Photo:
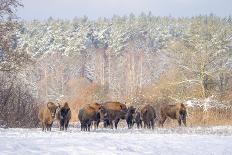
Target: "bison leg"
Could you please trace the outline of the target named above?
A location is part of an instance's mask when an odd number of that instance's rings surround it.
[[[115,129],[117,129],[117,125],[118,125],[120,119],[116,119],[115,122]]]
[[[86,121],[85,123],[84,121],[83,126],[84,131],[88,131],[87,130],[88,125]]]
[[[133,126],[133,120],[131,120],[130,123],[130,128],[134,127]]]
[[[128,120],[126,120],[128,128],[129,130],[130,128],[130,121]]]
[[[45,125],[43,121],[42,124],[42,131],[45,131]]]
[[[84,131],[85,130],[85,126],[83,121],[81,121],[81,131]]]
[[[93,122],[94,128],[95,131],[97,128],[97,122],[95,121]]]
[[[147,128],[150,129],[151,128],[151,124],[149,120],[147,123]]]
[[[136,125],[137,123],[137,128],[139,128],[139,123],[137,121]]]
[[[51,131],[51,128],[52,124],[47,124],[47,131]]]
[[[83,123],[83,131],[86,131],[86,125],[87,124]]]
[[[185,118],[182,120],[184,125],[187,126],[186,123],[186,118]]]
[[[66,120],[62,119],[60,123],[61,129],[63,132],[65,123],[64,121]]]
[[[154,119],[152,119],[150,123],[151,123],[151,128],[154,129]]]
[[[179,117],[178,122],[179,126],[181,126],[181,119]]]
[[[69,124],[69,121],[70,120],[66,121],[65,126],[65,127],[66,132]]]
[[[60,131],[62,131],[62,121],[60,119]]]
[[[128,129],[130,129],[130,125],[131,124],[127,123],[128,127]]]
[[[111,120],[109,120],[109,125],[112,130],[113,128],[113,121]]]
[[[105,129],[106,127],[107,129],[107,122],[105,120],[103,124]]]
[[[83,123],[81,121],[81,132],[83,129]]]
[[[49,131],[49,126],[46,122],[45,124],[45,130],[48,131]]]
[[[83,131],[86,131],[86,123],[84,121],[82,124]]]
[[[149,124],[148,124],[147,120],[142,121],[144,122],[144,128],[149,128]]]
[[[98,121],[94,121],[94,128],[95,130],[99,128],[98,127],[100,121],[96,120]]]
[[[129,121],[129,128],[130,130],[133,126],[133,120],[131,118]]]
[[[91,122],[90,120],[87,124],[87,130],[90,131],[91,123]]]
[[[53,124],[53,121],[49,126],[50,132]]]
[[[98,129],[100,121],[101,120],[97,120],[96,124],[97,128]]]

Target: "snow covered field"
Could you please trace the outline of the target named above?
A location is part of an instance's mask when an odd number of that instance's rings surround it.
[[[232,126],[218,126],[220,127],[196,128],[172,128],[174,129],[157,128],[153,131],[141,129],[131,129],[133,130],[123,129],[114,130],[106,129],[98,129],[97,131],[85,132],[80,132],[80,128],[71,128],[66,132],[62,132],[53,127],[52,132],[42,132],[41,129],[0,129],[0,154],[8,155],[9,154],[20,154],[24,155],[35,154],[53,154],[57,155],[72,154],[102,154],[100,155],[123,154],[127,155],[134,154],[162,154],[167,155],[172,154],[185,155],[189,154],[218,155],[228,155],[232,154]]]

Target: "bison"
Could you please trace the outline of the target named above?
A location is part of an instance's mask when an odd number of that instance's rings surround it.
[[[120,119],[125,119],[125,114],[126,116],[127,109],[126,105],[119,102],[107,102],[103,104],[102,103],[101,112],[100,110],[101,120],[104,120],[102,121],[106,122],[105,124],[106,126],[108,121],[109,126],[113,129],[113,122],[114,120],[114,125],[116,129]]]
[[[171,105],[165,105],[161,106],[160,111],[160,118],[159,123],[162,127],[164,123],[167,118],[168,117],[172,119],[177,119],[178,121],[179,126],[181,126],[181,121],[186,127],[186,119],[187,113],[186,108],[183,103],[177,103],[179,104]]]
[[[90,127],[92,123],[92,122],[96,122],[96,125],[97,127],[100,121],[100,113],[99,113],[101,106],[102,105],[97,103],[94,103],[86,105],[79,110],[79,112],[78,117],[81,123],[81,130],[88,131],[86,130],[90,131]]]
[[[61,106],[55,104],[52,102],[48,102],[46,106],[41,107],[39,110],[38,117],[42,125],[42,131],[51,131],[51,128],[56,115],[57,108]]]
[[[126,116],[125,116],[128,127],[128,129],[132,128],[134,123],[134,119],[135,109],[133,106],[130,106],[127,111]]]
[[[144,123],[144,128],[149,128],[150,130],[150,128],[154,129],[154,121],[156,117],[156,114],[155,109],[150,105],[149,104],[145,105],[145,106],[141,108],[141,112],[142,120]]]
[[[57,114],[57,119],[59,120],[60,126],[60,130],[67,130],[69,122],[71,118],[71,111],[69,107],[67,102],[64,103],[64,104],[59,110]]]

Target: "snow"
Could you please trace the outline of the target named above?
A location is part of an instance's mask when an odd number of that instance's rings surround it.
[[[184,155],[193,154],[199,155],[202,154],[206,155],[210,154],[210,155],[214,154],[221,155],[232,154],[232,126],[220,126],[218,127],[214,127],[176,128],[156,128],[155,130],[135,129],[130,130],[123,128],[117,130],[105,129],[99,129],[95,131],[87,132],[81,132],[79,128],[71,128],[66,132],[59,131],[58,128],[53,128],[51,132],[42,132],[41,129],[0,129],[0,154],[57,154],[55,155],[64,154],[105,154],[109,155],[120,154],[124,154],[128,155],[133,154],[163,154],[167,155],[172,154],[180,154]]]

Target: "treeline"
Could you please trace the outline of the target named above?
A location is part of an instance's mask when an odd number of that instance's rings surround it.
[[[37,96],[45,100],[61,98],[65,98],[72,99],[78,96],[82,96],[83,90],[92,86],[96,91],[90,95],[93,100],[101,101],[104,100],[114,100],[134,102],[139,99],[152,100],[158,96],[163,95],[169,96],[177,100],[184,100],[190,98],[205,98],[212,95],[225,96],[231,89],[231,69],[232,65],[231,48],[231,39],[232,26],[231,17],[222,18],[213,15],[199,16],[188,18],[156,17],[150,13],[137,16],[131,14],[128,16],[115,16],[110,19],[100,18],[94,21],[90,20],[86,17],[69,20],[49,19],[45,21],[33,21],[27,22],[23,20],[20,24],[20,30],[17,34],[17,49],[25,51],[30,54],[35,61],[34,68],[30,77],[37,89]],[[84,78],[85,84],[79,84]]]

